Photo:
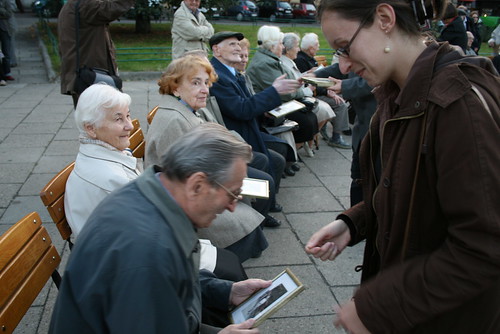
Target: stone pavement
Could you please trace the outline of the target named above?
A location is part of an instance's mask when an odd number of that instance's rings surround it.
[[[288,266],[307,288],[302,293],[260,326],[262,333],[344,333],[332,326],[334,305],[349,299],[361,276],[353,268],[361,263],[362,245],[347,249],[336,261],[324,263],[307,255],[302,249],[312,233],[335,218],[349,203],[349,176],[351,151],[330,148],[323,141],[314,159],[305,157],[297,176],[284,178],[278,200],[285,210],[276,216],[284,222],[278,229],[264,229],[270,245],[260,258],[248,260],[244,264],[249,276],[271,279]],[[36,31],[32,25],[37,21],[30,13],[17,14],[19,29],[17,40],[18,67],[13,69],[15,81],[0,89],[0,234],[4,232],[15,222],[32,211],[38,211],[63,259],[61,273],[69,255],[68,247],[62,241],[38,195],[41,188],[61,169],[76,158],[78,133],[74,124],[71,97],[60,95],[58,83],[49,83],[46,69],[40,52]],[[48,282],[18,327],[16,333],[47,333],[52,309],[58,290]],[[124,81],[124,91],[132,96],[131,115],[141,121],[143,130],[147,131],[146,113],[160,102],[155,79],[150,81]]]

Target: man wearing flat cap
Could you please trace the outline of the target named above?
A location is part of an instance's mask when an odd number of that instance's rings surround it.
[[[211,62],[219,77],[210,89],[210,95],[215,96],[227,128],[238,132],[248,144],[252,146],[253,151],[263,153],[268,156],[271,167],[269,173],[274,179],[276,187],[276,192],[278,192],[281,177],[284,171],[286,162],[283,155],[267,147],[268,142],[286,146],[286,142],[274,136],[260,131],[257,118],[263,116],[265,112],[269,111],[281,105],[280,95],[290,93],[296,90],[301,84],[296,80],[285,79],[284,76],[277,78],[271,86],[257,94],[253,95],[248,90],[245,79],[233,66],[241,62],[241,49],[238,42],[244,38],[242,33],[227,31],[217,33],[209,39],[209,44],[212,49],[213,55]]]

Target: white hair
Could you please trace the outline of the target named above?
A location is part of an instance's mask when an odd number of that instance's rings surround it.
[[[259,29],[257,34],[258,44],[263,48],[270,51],[278,44],[281,43],[284,35],[280,30],[279,27],[273,26],[264,25]]]
[[[286,54],[286,52],[294,48],[298,44],[300,40],[300,36],[298,34],[291,32],[287,33],[285,33],[283,39],[283,46],[284,44],[283,54]]]
[[[131,97],[127,94],[121,92],[116,88],[104,83],[90,85],[80,96],[75,111],[75,121],[78,129],[81,135],[86,136],[85,125],[93,125],[98,128],[105,116],[106,112],[130,106],[131,101]]]
[[[318,35],[314,33],[308,33],[304,35],[301,41],[300,48],[303,50],[308,49],[309,47],[314,45],[319,42]]]

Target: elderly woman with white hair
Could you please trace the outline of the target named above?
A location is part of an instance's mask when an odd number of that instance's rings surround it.
[[[283,49],[283,34],[277,26],[265,26],[260,27],[257,35],[259,46],[246,72],[252,81],[254,90],[257,93],[272,85],[275,79],[280,76],[285,75],[290,79],[295,78],[292,72],[282,63],[280,59]],[[318,124],[316,116],[313,112],[304,112],[298,111],[287,115],[288,118],[299,123],[299,129],[293,132],[297,148],[304,147],[307,155],[311,157],[314,155],[308,143],[313,140],[318,131]],[[287,102],[294,99],[300,99],[305,96],[300,89],[295,92],[290,94],[280,95],[282,102]]]
[[[73,172],[69,176],[66,186],[65,199],[65,212],[67,220],[72,230],[73,237],[77,237],[93,209],[111,192],[139,176],[142,171],[142,166],[127,148],[130,146],[129,135],[133,127],[130,116],[129,108],[131,101],[130,96],[117,90],[113,87],[103,84],[94,84],[85,90],[81,95],[75,111],[75,121],[80,134],[79,139],[80,145]]]
[[[94,84],[85,90],[81,95],[75,110],[75,121],[80,134],[79,139],[80,145],[74,168],[70,175],[66,184],[64,201],[66,218],[72,230],[72,238],[77,238],[91,213],[109,194],[125,185],[139,176],[143,170],[142,161],[134,157],[128,148],[130,144],[129,135],[133,129],[129,109],[131,99],[129,95],[121,92],[115,88],[105,84]],[[236,281],[246,279],[247,277],[236,255],[226,250],[217,248],[207,240],[200,239],[202,250],[200,268],[212,271],[219,277]]]
[[[280,58],[284,65],[288,67],[293,74],[295,79],[299,79],[302,75],[294,61],[297,57],[297,55],[300,50],[299,46],[300,36],[295,33],[285,33],[283,39],[283,54]],[[321,100],[317,100],[318,104],[318,107],[313,109],[318,119],[318,128],[320,129],[330,120],[336,116],[329,104]],[[314,93],[311,87],[314,89],[314,86],[308,87],[302,86],[301,89],[304,95],[308,97],[313,97]]]

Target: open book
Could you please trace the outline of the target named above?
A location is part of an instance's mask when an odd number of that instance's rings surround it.
[[[241,195],[259,198],[269,198],[269,182],[266,180],[251,178],[244,178],[243,181],[242,190]]]
[[[280,117],[284,116],[292,112],[305,108],[305,105],[295,100],[291,100],[268,112],[271,115],[277,118]]]
[[[334,83],[327,78],[323,78],[307,77],[302,77],[302,80],[305,82],[318,87],[330,87],[334,85]]]

